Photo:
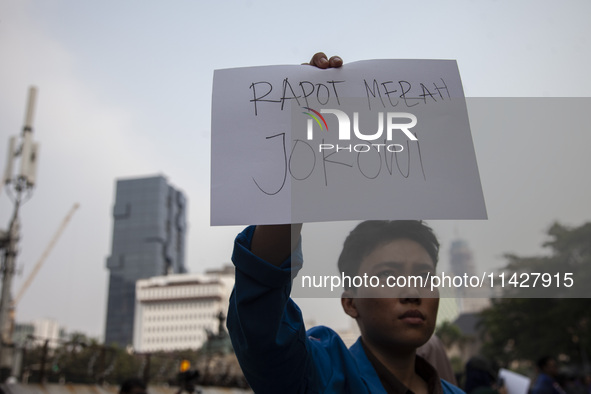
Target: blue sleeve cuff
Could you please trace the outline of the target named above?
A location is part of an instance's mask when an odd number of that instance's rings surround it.
[[[294,278],[302,267],[303,259],[301,244],[301,237],[293,253],[278,267],[254,255],[250,250],[255,226],[249,226],[236,237],[232,258],[237,270],[251,279],[269,288],[276,288],[284,286]]]

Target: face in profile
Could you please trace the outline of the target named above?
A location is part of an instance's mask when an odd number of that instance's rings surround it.
[[[558,366],[556,360],[552,359],[549,359],[542,370],[545,373],[550,376],[555,377],[558,375]]]
[[[400,276],[408,278],[412,276],[425,278],[435,273],[435,264],[426,250],[419,243],[402,237],[379,246],[363,259],[359,268],[358,275],[376,276],[380,278],[380,285],[363,287],[348,290],[343,294],[342,302],[345,312],[357,320],[364,341],[372,346],[395,351],[410,351],[426,343],[434,331],[439,302],[438,293],[431,293],[429,287],[425,288],[409,285],[408,280],[405,287],[392,286],[395,282],[391,279]],[[405,284],[400,279],[398,284]]]

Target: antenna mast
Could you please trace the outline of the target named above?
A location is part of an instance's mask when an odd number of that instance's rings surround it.
[[[36,87],[30,87],[29,91],[24,124],[21,135],[9,137],[7,161],[0,188],[6,185],[6,193],[14,203],[14,211],[7,231],[0,230],[0,249],[4,250],[1,269],[2,275],[2,290],[0,296],[0,381],[4,382],[9,375],[13,365],[14,345],[12,339],[12,335],[14,323],[12,318],[11,307],[12,303],[11,294],[12,280],[15,272],[16,258],[18,251],[18,243],[20,236],[20,224],[18,215],[20,206],[30,198],[36,181],[36,175],[39,146],[33,139],[33,117],[37,92]]]

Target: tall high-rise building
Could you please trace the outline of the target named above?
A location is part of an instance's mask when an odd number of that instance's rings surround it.
[[[450,263],[452,271],[454,275],[461,276],[465,274],[471,276],[476,274],[476,269],[474,261],[473,254],[466,241],[459,239],[452,242],[450,252]]]
[[[135,288],[137,280],[156,276],[186,272],[184,261],[186,230],[186,200],[183,193],[171,186],[163,176],[145,178],[118,180],[116,186],[116,197],[113,212],[113,232],[111,253],[107,260],[107,267],[110,271],[105,336],[105,344],[116,343],[123,347],[132,344],[135,301]]]
[[[459,239],[452,242],[450,253],[450,263],[453,275],[462,277],[466,275],[469,277],[476,276],[480,277],[482,273],[477,270],[477,265],[475,262],[472,251],[466,241]],[[490,305],[490,290],[486,288],[478,288],[467,286],[454,288],[456,294],[458,310],[459,313],[472,313],[481,311]]]

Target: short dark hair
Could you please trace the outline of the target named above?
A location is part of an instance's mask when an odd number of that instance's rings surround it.
[[[431,258],[435,266],[438,261],[439,243],[432,229],[423,222],[419,220],[397,220],[393,221],[373,220],[369,220],[361,223],[352,230],[344,242],[343,249],[338,260],[338,267],[340,272],[349,275],[357,275],[362,260],[379,247],[397,239],[409,239],[418,243],[425,249]]]
[[[551,356],[547,355],[542,357],[541,357],[537,360],[536,364],[539,369],[542,370],[547,366],[549,362],[554,360],[555,362],[555,358]]]
[[[140,388],[145,391],[146,389],[146,385],[141,379],[135,378],[129,378],[122,382],[119,393],[123,394],[130,393],[135,387]]]

